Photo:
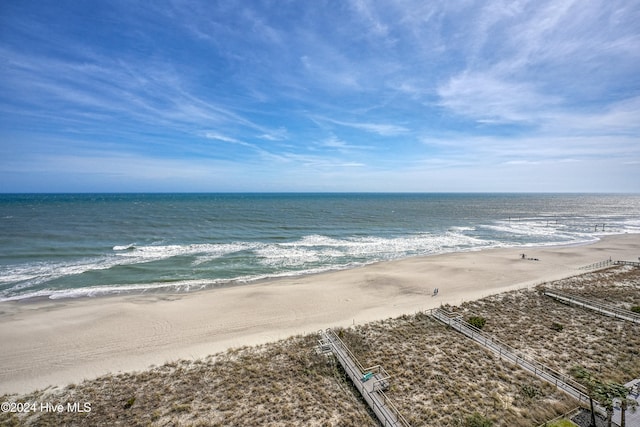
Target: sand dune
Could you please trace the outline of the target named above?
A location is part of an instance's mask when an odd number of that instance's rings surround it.
[[[0,302],[0,393],[22,393],[38,388],[77,382],[111,372],[138,370],[171,360],[197,358],[233,347],[269,342],[292,335],[334,326],[345,326],[427,309],[446,303],[455,304],[508,290],[530,286],[580,273],[579,267],[610,258],[614,260],[637,260],[640,255],[640,235],[608,236],[591,245],[518,249],[500,249],[412,258],[342,271],[183,294],[146,294],[57,301]],[[522,251],[538,261],[520,259]],[[434,287],[440,289],[437,296],[432,296]]]

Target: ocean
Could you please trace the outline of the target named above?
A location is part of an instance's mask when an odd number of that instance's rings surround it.
[[[304,275],[414,256],[494,248],[588,243],[608,234],[640,233],[640,195],[532,194],[297,194],[0,194],[0,301],[21,300],[37,297],[54,299],[123,293],[186,292],[233,284],[240,285],[262,279]]]

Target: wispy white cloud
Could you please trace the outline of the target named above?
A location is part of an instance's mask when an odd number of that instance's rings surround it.
[[[607,3],[570,1],[566,2],[511,2],[507,5],[494,2],[486,4],[479,13],[479,17],[469,33],[470,52],[460,71],[441,81],[438,87],[439,104],[453,112],[477,121],[500,123],[505,122],[543,124],[548,120],[583,108],[582,104],[593,105],[594,96],[605,100],[617,91],[620,82],[627,82],[640,58],[640,52],[633,48],[640,40],[634,28],[633,17],[639,15],[639,8],[624,2]],[[622,78],[619,82],[611,79],[616,75]],[[612,61],[619,65],[612,69]]]
[[[97,129],[106,127],[110,138],[121,137],[133,139],[130,144],[139,146],[138,150],[145,149],[143,143],[135,135],[141,132],[172,134],[180,138],[172,143],[165,137],[163,143],[173,145],[184,152],[189,152],[193,149],[182,142],[199,135],[255,149],[255,145],[238,138],[219,134],[214,138],[214,134],[205,130],[215,126],[222,126],[238,134],[254,134],[258,132],[266,136],[285,135],[281,128],[272,129],[268,126],[261,126],[217,99],[205,98],[196,94],[191,82],[170,63],[156,61],[146,62],[130,62],[93,55],[90,63],[31,55],[3,49],[2,55],[11,61],[4,74],[11,86],[11,91],[21,103],[9,106],[0,100],[0,110],[10,114],[30,115],[55,127],[65,124],[67,133],[72,129],[79,134],[94,134]]]
[[[392,2],[353,0],[341,3],[295,2],[275,9],[269,0],[246,3],[214,3],[198,0],[170,0],[149,7],[116,0],[98,11],[78,4],[66,5],[64,10],[56,3],[36,8],[20,1],[4,8],[0,24],[5,29],[0,44],[0,150],[11,155],[0,162],[0,172],[12,166],[8,159],[44,166],[54,145],[61,157],[57,160],[82,174],[81,159],[120,159],[124,165],[138,162],[150,171],[164,167],[176,171],[193,161],[196,170],[217,169],[244,182],[286,187],[287,178],[317,189],[334,179],[333,189],[346,182],[366,186],[372,179],[398,190],[418,189],[420,182],[436,182],[439,173],[454,182],[456,173],[466,171],[489,192],[502,186],[498,178],[483,180],[481,174],[493,175],[492,168],[521,169],[534,177],[537,168],[548,172],[562,164],[581,177],[594,164],[619,165],[629,175],[640,155],[637,142],[640,135],[640,28],[640,5],[622,0],[565,1],[545,0],[492,1],[402,0]],[[113,166],[115,175],[128,173]],[[53,163],[43,170],[53,174]]]
[[[466,72],[452,78],[437,91],[440,98],[439,104],[457,114],[469,117],[480,122],[511,122],[536,123],[550,114],[557,107],[561,100],[555,96],[542,93],[535,88],[532,84],[524,82],[509,82],[487,74]]]
[[[549,117],[542,130],[547,134],[560,135],[589,136],[611,136],[612,138],[620,136],[640,136],[640,96],[633,96],[618,102],[614,102],[592,107],[587,111],[577,111],[565,110]]]
[[[211,140],[223,141],[228,143],[235,144],[255,149],[258,148],[253,144],[248,143],[235,138],[212,131],[208,131],[204,133],[204,137]]]
[[[331,135],[331,136],[320,142],[320,145],[324,147],[333,148],[343,149],[348,147],[348,145],[343,141],[338,138],[334,135]]]
[[[317,148],[323,151],[328,151],[329,153],[336,152],[347,154],[356,153],[354,152],[361,153],[364,151],[370,151],[374,150],[374,147],[370,145],[354,144],[349,143],[333,134],[321,140],[314,144]]]
[[[389,26],[385,22],[381,20],[375,7],[373,7],[372,2],[365,0],[352,0],[350,3],[353,8],[365,23],[366,27],[375,35],[385,37],[389,35]]]
[[[265,133],[258,135],[258,138],[270,141],[281,141],[289,139],[289,133],[287,129],[283,127],[280,127],[276,129],[272,129]]]
[[[476,136],[457,135],[453,134],[443,139],[433,138],[423,138],[423,142],[430,153],[437,157],[458,163],[466,159],[478,164],[496,165],[501,164],[522,164],[576,162],[592,159],[614,159],[621,163],[630,158],[640,158],[640,146],[635,138],[624,136],[617,137],[603,136],[578,137],[539,135],[516,138],[489,136],[482,137]]]
[[[314,118],[322,122],[326,122],[341,126],[365,131],[371,133],[377,134],[381,136],[392,136],[401,135],[406,133],[410,130],[405,126],[388,123],[368,122],[349,121],[341,120],[325,117],[318,117],[320,116]]]
[[[324,56],[318,56],[317,52],[301,56],[300,61],[306,72],[306,76],[313,81],[317,85],[323,86],[332,90],[348,88],[353,90],[357,90],[361,88],[358,75],[359,73],[357,67],[351,67],[347,60],[334,53],[329,55],[326,51]]]

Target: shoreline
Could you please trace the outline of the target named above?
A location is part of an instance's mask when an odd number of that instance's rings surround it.
[[[0,339],[4,344],[0,350],[0,393],[23,393],[53,385],[62,386],[110,373],[142,370],[174,360],[200,358],[234,347],[261,344],[330,327],[345,326],[409,314],[447,304],[455,305],[490,295],[583,273],[580,267],[607,259],[635,261],[640,254],[640,234],[604,235],[597,242],[583,244],[487,249],[408,258],[374,263],[350,269],[325,272],[310,275],[261,280],[256,282],[181,293],[166,292],[57,299],[0,302]],[[518,255],[523,252],[539,261],[521,260]],[[433,288],[439,288],[438,296],[433,296]]]
[[[52,298],[52,296],[57,294],[11,297],[7,299],[0,299],[0,306],[4,303],[28,304],[51,301],[86,300],[115,297],[140,296],[171,295],[193,294],[227,288],[272,282],[282,280],[310,277],[332,273],[353,270],[383,263],[391,263],[416,258],[426,258],[461,253],[475,252],[492,250],[529,249],[533,250],[554,247],[577,247],[591,245],[610,237],[640,234],[640,233],[607,234],[600,236],[594,236],[594,240],[571,242],[567,242],[494,247],[473,247],[429,254],[414,255],[384,260],[380,260],[340,267],[314,272],[293,272],[289,274],[277,275],[245,280],[232,279],[218,284],[208,285],[201,285],[200,289],[183,291],[178,289],[172,290],[176,285],[168,284],[156,287],[142,288],[142,290],[118,290],[111,292],[102,292],[98,291],[96,295],[83,294],[78,296],[69,295]],[[87,288],[70,288],[61,292],[70,292]]]

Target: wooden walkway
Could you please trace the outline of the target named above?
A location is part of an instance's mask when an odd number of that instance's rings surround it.
[[[628,265],[636,267],[640,267],[640,262],[630,261],[615,261],[614,264],[617,265]]]
[[[578,296],[566,294],[556,290],[552,290],[544,289],[543,294],[564,303],[592,310],[604,315],[640,324],[640,314],[627,310],[603,303]]]
[[[410,427],[409,423],[405,419],[385,394],[384,390],[388,389],[390,376],[386,372],[381,366],[376,366],[365,369],[333,330],[329,329],[320,332],[319,347],[323,352],[332,352],[364,399],[373,411],[383,427],[394,427],[399,426],[406,427]]]
[[[581,267],[578,269],[585,270],[594,270],[601,269],[615,265],[626,265],[636,267],[640,267],[640,262],[632,261],[620,261],[622,260],[614,261],[610,259],[598,262]]]
[[[545,381],[554,385],[564,392],[577,400],[582,404],[589,405],[589,398],[586,391],[583,386],[571,378],[556,371],[546,366],[523,354],[516,349],[483,332],[479,329],[465,322],[460,315],[448,312],[442,309],[436,309],[431,311],[431,315],[435,318],[472,339],[503,359],[507,360],[519,366]],[[605,415],[606,413],[603,408],[598,405],[594,402],[597,411]]]
[[[581,267],[578,269],[585,270],[593,270],[602,269],[614,265],[614,262],[609,259],[610,260],[605,260]]]

